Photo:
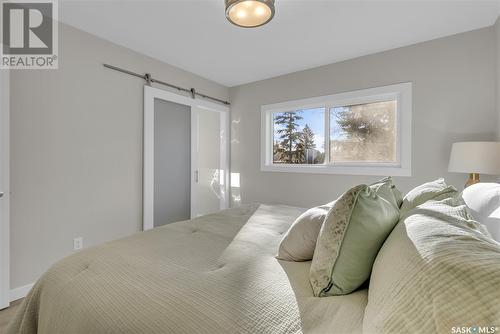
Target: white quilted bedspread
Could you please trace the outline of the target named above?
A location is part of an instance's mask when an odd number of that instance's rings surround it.
[[[361,332],[364,309],[367,301],[367,291],[362,290],[347,296],[319,298],[313,297],[308,278],[310,262],[295,263],[278,261],[274,257],[281,236],[304,209],[285,206],[251,205],[168,225],[118,240],[74,254],[57,263],[41,277],[25,300],[7,332],[11,334],[18,333],[64,334],[117,333],[344,333]]]

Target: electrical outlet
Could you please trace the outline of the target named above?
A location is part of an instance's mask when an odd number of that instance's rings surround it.
[[[73,239],[73,244],[74,250],[79,250],[83,248],[83,239],[82,237],[78,237]]]

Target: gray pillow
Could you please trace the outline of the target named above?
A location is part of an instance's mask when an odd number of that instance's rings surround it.
[[[333,205],[333,202],[327,204],[309,209],[297,218],[287,231],[279,244],[277,258],[281,260],[298,262],[303,261],[308,261],[312,259],[316,245],[317,238],[325,217]]]

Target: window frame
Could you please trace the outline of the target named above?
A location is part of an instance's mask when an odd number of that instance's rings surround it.
[[[402,83],[379,87],[346,92],[330,95],[271,104],[261,106],[261,171],[326,174],[373,175],[411,176],[411,169],[412,107],[412,82]],[[396,137],[396,155],[398,163],[379,162],[338,162],[334,163],[330,161],[330,112],[331,108],[358,104],[379,102],[396,99],[396,124],[397,128]],[[273,114],[314,108],[325,108],[325,164],[273,164],[273,157]]]

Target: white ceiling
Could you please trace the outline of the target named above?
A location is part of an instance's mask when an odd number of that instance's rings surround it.
[[[60,2],[59,20],[83,30],[217,82],[226,86],[233,86],[361,56],[475,29],[492,25],[500,13],[500,0],[444,1],[421,0],[417,1],[394,0],[390,1],[367,0],[363,1],[313,0],[276,0],[276,16],[268,25],[254,29],[242,29],[227,23],[224,12],[224,0],[140,1],[80,1],[66,0]]]

